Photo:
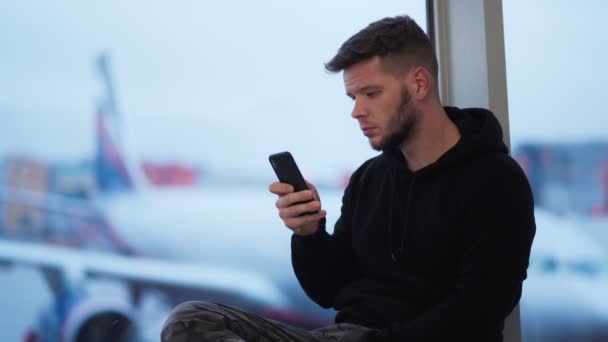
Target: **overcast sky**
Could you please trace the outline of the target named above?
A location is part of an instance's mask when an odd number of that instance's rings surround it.
[[[425,28],[424,1],[330,1],[326,2],[252,1],[205,2],[201,1],[106,1],[11,1],[0,4],[0,134],[0,155],[24,153],[42,158],[72,160],[92,157],[94,144],[93,118],[96,103],[103,93],[94,65],[95,56],[104,51],[111,55],[111,65],[120,108],[125,118],[134,153],[146,159],[163,160],[182,160],[198,164],[250,170],[261,173],[269,172],[267,154],[290,149],[307,176],[351,170],[374,153],[349,115],[352,103],[344,94],[341,76],[324,73],[323,63],[330,59],[343,41],[370,22],[385,16],[409,13]],[[510,0],[504,2],[511,137],[515,143],[525,140],[583,140],[608,136],[608,123],[600,104],[608,54],[602,44],[600,24],[608,8],[605,2],[595,1],[596,8],[583,7],[574,1],[566,1],[560,6],[552,6],[550,1],[527,2]],[[539,16],[546,17],[546,22],[538,22]]]
[[[64,159],[85,158],[93,154],[93,108],[103,92],[94,67],[95,56],[104,50],[110,54],[119,105],[126,121],[135,152],[146,159],[167,160],[172,159],[266,172],[270,171],[267,156],[271,153],[290,149],[308,175],[354,168],[363,160],[373,155],[354,120],[349,117],[351,102],[344,94],[341,76],[324,73],[323,63],[330,59],[344,40],[370,22],[386,16],[408,13],[425,25],[423,1],[384,1],[377,3],[366,1],[295,2],[281,1],[237,1],[215,2],[189,1],[116,1],[83,2],[74,1],[14,1],[0,5],[0,42],[3,52],[0,57],[0,155],[23,152],[43,158]]]

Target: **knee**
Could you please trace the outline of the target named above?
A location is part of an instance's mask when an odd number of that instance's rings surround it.
[[[188,301],[180,304],[174,307],[172,311],[168,314],[167,323],[171,321],[177,321],[183,318],[190,317],[199,313],[210,307],[214,306],[214,304],[202,301]]]
[[[215,304],[201,301],[189,301],[180,304],[174,307],[167,317],[162,327],[161,334],[161,341],[167,341],[174,340],[170,337],[179,333],[187,327],[192,320],[200,320],[202,313],[208,308]]]
[[[203,301],[188,301],[179,304],[173,308],[172,313],[183,312],[194,310],[196,310],[202,307],[207,306],[212,303],[208,303]]]

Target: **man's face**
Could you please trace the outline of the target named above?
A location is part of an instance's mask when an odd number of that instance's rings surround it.
[[[344,81],[347,95],[353,99],[355,103],[351,116],[357,120],[364,135],[368,137],[371,146],[376,150],[382,150],[394,147],[401,147],[409,141],[415,132],[419,118],[419,114],[412,104],[411,97],[405,86],[404,76],[398,77],[383,70],[379,56],[356,64],[344,70]]]

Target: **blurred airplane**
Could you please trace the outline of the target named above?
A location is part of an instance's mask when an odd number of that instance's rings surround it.
[[[585,342],[608,341],[608,297],[604,296],[608,288],[608,247],[603,244],[586,229],[589,218],[570,218],[557,216],[548,211],[536,208],[535,213],[537,232],[533,245],[528,274],[528,279],[524,282],[522,298],[520,302],[523,341],[580,341]],[[604,228],[608,228],[608,222],[604,221]]]
[[[48,222],[63,224],[46,224],[44,236],[64,236],[71,246],[53,244],[49,238],[36,241],[6,238],[0,240],[0,261],[9,264],[26,264],[40,269],[53,294],[54,302],[43,311],[24,339],[28,342],[43,341],[134,341],[158,340],[163,319],[174,305],[187,300],[205,300],[229,304],[304,328],[313,328],[332,321],[332,312],[318,308],[302,291],[291,269],[289,231],[283,228],[274,208],[274,196],[267,191],[267,184],[245,187],[210,186],[195,188],[157,188],[150,186],[142,171],[137,156],[131,153],[116,100],[107,57],[101,56],[98,61],[98,68],[105,86],[105,97],[98,107],[96,119],[95,195],[88,199],[76,199],[56,194],[30,191],[13,187],[0,187],[0,207],[25,206],[36,209]],[[325,207],[335,216],[340,208],[341,191],[321,193]]]

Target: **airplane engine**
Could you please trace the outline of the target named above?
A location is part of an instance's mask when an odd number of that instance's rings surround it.
[[[72,289],[63,295],[55,297],[52,303],[41,311],[37,321],[32,328],[24,337],[24,342],[105,342],[109,341],[128,342],[136,339],[136,317],[137,312],[133,305],[127,288],[120,283],[114,284],[87,284],[86,288]],[[104,292],[101,288],[105,288]]]
[[[108,298],[97,297],[86,299],[75,305],[66,318],[64,325],[60,334],[62,342],[82,342],[123,341],[127,342],[133,339],[135,320],[129,303],[116,298]]]

